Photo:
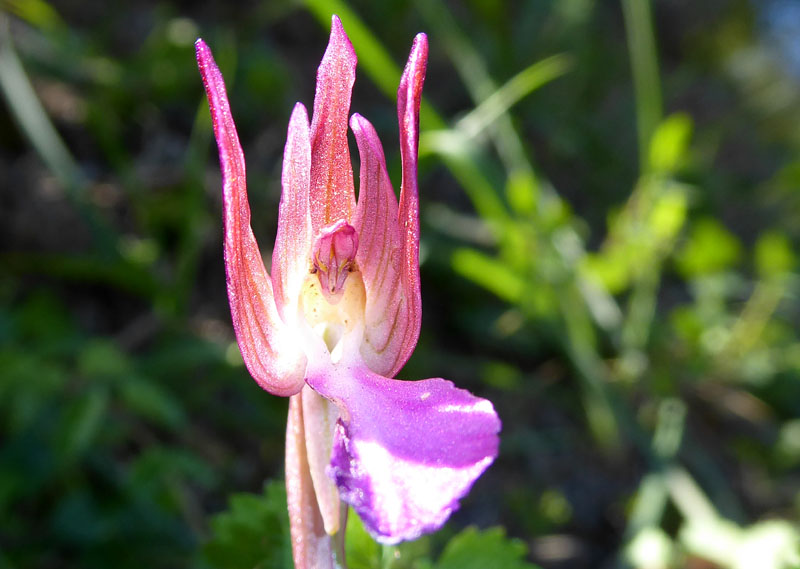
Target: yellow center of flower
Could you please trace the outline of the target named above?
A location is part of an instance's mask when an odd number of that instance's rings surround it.
[[[355,263],[358,241],[356,230],[343,219],[320,230],[311,250],[310,273],[306,278],[300,293],[301,310],[311,328],[321,337],[334,360],[338,360],[342,347],[342,339],[363,325],[366,294],[362,276]]]
[[[343,337],[363,325],[366,294],[362,277],[360,271],[349,271],[342,287],[341,294],[335,303],[331,303],[328,296],[324,293],[317,275],[309,274],[304,283],[300,297],[301,309],[308,324],[323,340],[332,356],[337,360],[335,351],[340,345]]]

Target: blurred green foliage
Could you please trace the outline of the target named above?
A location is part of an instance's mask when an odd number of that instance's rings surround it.
[[[275,233],[281,155],[289,112],[297,99],[309,105],[332,11],[340,14],[361,61],[353,108],[374,122],[384,141],[391,175],[400,179],[393,94],[412,36],[426,30],[432,43],[420,140],[424,322],[420,346],[401,377],[441,375],[494,401],[504,425],[501,454],[442,532],[411,543],[386,548],[374,543],[353,514],[346,529],[350,569],[565,568],[582,567],[780,569],[800,567],[800,351],[797,247],[800,242],[800,64],[786,42],[800,24],[784,0],[689,3],[571,0],[532,2],[368,2],[152,3],[0,0],[0,419],[0,567],[289,567],[290,561],[282,472],[286,401],[263,393],[246,374],[230,328],[221,255],[219,172],[192,44],[199,34],[209,42],[222,69],[245,150],[255,231],[266,254]]]
[[[228,510],[215,516],[210,523],[213,536],[204,546],[204,554],[211,567],[238,568],[278,569],[292,566],[292,561],[285,489],[281,483],[273,482],[266,485],[262,496],[247,494],[235,494],[230,498]]]

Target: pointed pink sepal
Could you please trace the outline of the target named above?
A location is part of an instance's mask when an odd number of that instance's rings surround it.
[[[360,159],[359,199],[353,223],[359,235],[359,245],[357,264],[362,275],[366,292],[364,340],[360,348],[361,355],[368,367],[377,373],[390,377],[394,376],[410,355],[405,351],[406,337],[415,333],[416,320],[412,311],[414,291],[407,290],[403,276],[403,237],[397,220],[398,204],[387,172],[383,150],[375,129],[364,117],[354,113],[350,122],[358,147]]]
[[[419,259],[419,230],[418,165],[419,113],[428,57],[428,43],[426,34],[421,33],[416,36],[398,88],[398,114],[402,168],[402,179],[399,204],[398,219],[404,245],[402,252],[402,285],[406,293],[409,305],[407,311],[409,323],[402,343],[400,361],[402,367],[414,350],[419,336],[422,315],[420,288]]]
[[[392,380],[371,372],[362,363],[352,366],[341,364],[314,366],[305,380],[314,390],[338,404],[341,418],[337,426],[328,474],[338,485],[340,498],[352,506],[373,536],[382,543],[390,544],[412,539],[439,528],[459,505],[459,499],[467,493],[475,480],[493,461],[498,451],[500,423],[491,403],[454,386],[451,382],[438,378],[419,381]]]
[[[317,83],[311,127],[311,148],[312,152],[310,204],[313,230],[314,235],[323,227],[342,219],[350,220],[355,207],[355,198],[352,169],[347,138],[347,127],[352,89],[355,81],[356,55],[338,17],[333,15],[329,43],[317,73]]]
[[[207,45],[200,38],[196,43],[196,56],[207,94],[216,138],[218,144],[223,183],[224,255],[228,295],[236,338],[248,371],[264,389],[276,395],[287,396],[299,392],[302,387],[306,358],[295,338],[281,322],[273,293],[272,282],[264,266],[260,252],[250,226],[250,210],[246,192],[246,178],[244,158],[230,110],[222,76]]]
[[[281,182],[282,188],[278,217],[278,224],[272,259],[272,279],[277,307],[284,322],[291,323],[297,318],[296,309],[296,302],[310,268],[308,256],[312,235],[309,200],[311,157],[310,130],[306,109],[302,104],[296,103],[290,119],[284,153]]]
[[[402,166],[402,180],[400,202],[398,206],[387,171],[382,146],[374,128],[364,117],[354,114],[350,122],[358,146],[361,163],[359,195],[354,224],[359,234],[360,247],[357,259],[367,292],[365,312],[365,340],[360,353],[371,370],[388,377],[394,377],[407,361],[416,346],[421,324],[421,307],[419,265],[419,211],[417,177],[417,163],[419,128],[419,111],[428,55],[427,37],[420,33],[415,40],[398,89],[398,105]]]

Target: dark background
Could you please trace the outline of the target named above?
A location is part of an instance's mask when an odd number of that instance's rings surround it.
[[[247,160],[253,227],[265,253],[275,235],[282,149],[293,102],[312,104],[316,66],[324,52],[332,9],[340,14],[361,61],[351,109],[369,117],[382,137],[393,181],[400,185],[394,89],[415,33],[428,32],[430,48],[421,152],[423,327],[419,346],[400,378],[444,377],[493,401],[504,423],[501,454],[439,536],[382,567],[428,567],[459,528],[502,526],[528,560],[546,568],[617,567],[796,567],[800,502],[800,356],[796,247],[800,238],[800,4],[792,1],[664,1],[396,2],[128,2],[0,0],[0,449],[0,567],[253,567],[259,552],[244,562],[218,552],[246,550],[261,533],[260,516],[280,518],[280,491],[261,493],[265,480],[282,480],[286,400],[262,392],[246,373],[233,338],[224,286],[218,164],[192,42],[202,35],[220,63]],[[237,508],[230,495],[252,493]],[[468,129],[485,116],[487,128]]]

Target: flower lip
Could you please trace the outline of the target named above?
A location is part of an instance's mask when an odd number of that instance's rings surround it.
[[[501,424],[491,403],[454,386],[452,382],[438,378],[415,381],[392,380],[371,372],[362,362],[355,358],[332,365],[310,362],[306,377],[307,384],[317,392],[335,403],[340,411],[328,475],[336,483],[341,498],[352,506],[362,519],[369,532],[379,541],[386,544],[417,538],[423,533],[438,529],[459,506],[459,501],[469,490],[475,480],[493,461],[497,454]]]

